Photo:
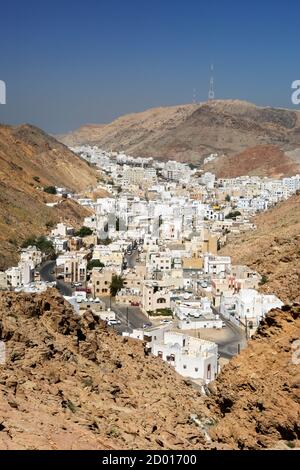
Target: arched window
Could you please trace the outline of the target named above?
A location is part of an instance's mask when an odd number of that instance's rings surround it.
[[[163,298],[159,298],[157,301],[158,304],[162,304],[166,303],[166,300]]]

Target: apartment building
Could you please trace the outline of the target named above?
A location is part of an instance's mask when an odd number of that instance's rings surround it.
[[[164,281],[154,280],[146,280],[143,285],[142,292],[142,306],[143,310],[147,312],[155,311],[161,309],[170,308],[170,293],[169,289]]]
[[[117,274],[115,270],[111,268],[93,268],[90,281],[91,286],[92,294],[94,298],[101,296],[110,296],[110,286],[112,279],[113,274]]]

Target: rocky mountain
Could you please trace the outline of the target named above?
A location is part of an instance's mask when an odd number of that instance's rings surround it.
[[[255,336],[249,343],[248,347],[226,365],[215,382],[210,385],[212,404],[209,408],[215,417],[215,424],[209,433],[214,441],[232,449],[290,448],[299,447],[300,441],[300,377],[299,364],[300,350],[298,341],[300,336],[300,305],[292,307],[285,307],[281,310],[273,310],[262,322]]]
[[[140,113],[123,116],[109,124],[98,126],[84,126],[75,132],[57,137],[63,142],[69,145],[75,145],[85,143],[95,144],[104,149],[123,151],[134,156],[147,156],[156,158],[173,159],[199,164],[203,162],[204,156],[213,153],[224,154],[228,156],[239,154],[248,148],[269,145],[275,146],[275,160],[278,159],[277,151],[292,151],[300,147],[300,112],[268,107],[259,107],[247,102],[235,100],[217,100],[203,103],[152,109]]]
[[[53,290],[41,295],[31,295],[8,293],[0,294],[0,339],[6,343],[6,363],[0,367],[0,449],[187,449],[202,448],[206,441],[190,418],[191,413],[198,413],[201,408],[200,393],[189,386],[168,366],[158,358],[145,355],[142,342],[119,337],[113,330],[108,330],[104,323],[90,313],[82,317],[76,316],[69,305]]]
[[[246,233],[238,237],[232,237],[229,243],[221,250],[221,254],[230,255],[235,263],[246,264],[265,276],[266,283],[260,289],[265,292],[275,293],[283,302],[300,302],[300,270],[299,266],[300,248],[300,194],[295,196],[279,204],[270,210],[255,217],[253,221],[256,225],[258,229]]]
[[[300,434],[299,421],[300,402],[299,389],[299,366],[293,363],[294,340],[299,338],[300,328],[299,306],[271,312],[248,347],[226,366],[216,381],[209,386],[209,396],[205,397],[188,381],[177,375],[174,370],[159,358],[146,354],[142,342],[120,337],[90,312],[78,317],[54,289],[39,295],[0,293],[0,339],[5,345],[5,361],[0,368],[0,449],[162,449],[185,450],[234,448],[241,449],[254,449],[298,446]]]
[[[204,165],[204,170],[214,173],[219,178],[233,178],[245,175],[278,178],[285,176],[291,176],[300,173],[300,161],[287,155],[283,150],[273,145],[261,145],[249,148],[240,153],[234,155],[228,156],[223,155]]]
[[[54,223],[62,218],[71,222],[77,222],[88,213],[76,204],[66,201],[55,208],[46,207],[46,203],[55,201],[57,197],[44,193],[43,188],[50,185],[60,186],[79,191],[96,184],[96,179],[93,169],[89,167],[87,163],[74,154],[66,147],[42,131],[32,126],[24,125],[15,127],[0,125],[0,269],[7,267],[17,260],[16,248],[22,239],[30,235],[37,235],[42,233]]]

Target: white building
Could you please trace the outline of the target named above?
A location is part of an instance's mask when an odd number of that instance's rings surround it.
[[[226,256],[222,256],[212,255],[208,253],[204,253],[204,272],[207,274],[219,276],[221,275],[225,275],[225,273],[230,271],[231,263],[231,258]]]
[[[193,379],[200,379],[207,383],[215,379],[218,372],[218,346],[214,343],[175,332],[163,330],[162,335],[157,339],[158,332],[155,330],[146,333],[147,337],[151,336],[151,341],[149,344],[152,354],[160,357],[174,367],[176,371],[181,375]]]
[[[274,295],[260,293],[254,289],[241,289],[239,292],[230,296],[225,296],[221,297],[220,306],[220,313],[230,320],[242,326],[255,330],[260,322],[269,311],[274,308],[280,308],[283,306],[283,302],[279,298]]]

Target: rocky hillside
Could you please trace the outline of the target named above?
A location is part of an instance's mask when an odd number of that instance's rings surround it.
[[[55,196],[48,195],[43,191],[43,187],[53,185],[66,187],[72,190],[79,191],[97,184],[94,172],[87,164],[63,145],[37,128],[27,125],[17,127],[5,126],[0,126],[0,269],[7,267],[17,260],[16,247],[27,236],[41,234],[55,222],[63,218],[70,221],[78,222],[86,213],[76,204],[72,204],[72,212],[70,208],[70,202],[65,202],[56,209],[49,208],[45,204],[56,200]]]
[[[0,340],[4,340],[6,345],[6,363],[0,367],[0,449],[189,449],[202,448],[206,442],[195,424],[190,421],[190,413],[198,413],[202,406],[199,393],[189,386],[168,366],[158,358],[145,355],[142,342],[119,337],[89,312],[83,317],[77,317],[55,290],[39,296],[9,293],[0,294]]]
[[[285,302],[300,302],[300,266],[299,262],[300,254],[300,194],[295,196],[279,204],[269,211],[261,214],[254,218],[254,223],[258,226],[256,230],[231,239],[230,243],[221,250],[221,254],[232,256],[234,262],[248,265],[260,273],[266,276],[267,281],[260,289],[265,292],[275,293]]]
[[[210,431],[211,438],[226,448],[243,449],[279,448],[290,448],[299,447],[300,441],[300,372],[299,368],[300,348],[298,343],[300,336],[300,305],[292,307],[286,307],[282,310],[275,310],[270,313],[261,324],[254,338],[249,342],[249,346],[225,366],[216,381],[209,386],[211,393],[211,399],[210,410],[215,416],[216,425]]]
[[[212,172],[219,178],[233,178],[245,175],[262,176],[260,177],[266,176],[275,178],[279,178],[283,176],[291,176],[300,173],[300,163],[288,155],[278,147],[271,145],[261,145],[249,148],[238,154],[230,156],[223,155],[210,162],[204,166],[204,170]]]
[[[284,151],[292,151],[300,147],[300,129],[299,112],[272,108],[262,108],[246,102],[234,100],[223,101],[217,100],[195,105],[185,105],[153,109],[140,113],[123,116],[109,124],[98,126],[84,126],[75,132],[59,137],[66,144],[92,143],[108,150],[122,150],[134,156],[149,156],[157,158],[164,158],[201,164],[205,155],[212,153],[234,155],[252,147],[260,145],[272,145]]]
[[[217,381],[209,385],[210,397],[205,397],[158,357],[146,355],[142,342],[120,337],[90,312],[81,317],[75,315],[71,308],[55,290],[48,290],[45,294],[35,295],[8,293],[0,293],[0,339],[6,346],[5,362],[0,368],[0,449],[161,449],[185,450],[234,448],[247,449],[297,445],[300,434],[299,422],[299,366],[293,363],[294,341],[300,337],[300,306],[270,313],[247,349],[225,367]]]

